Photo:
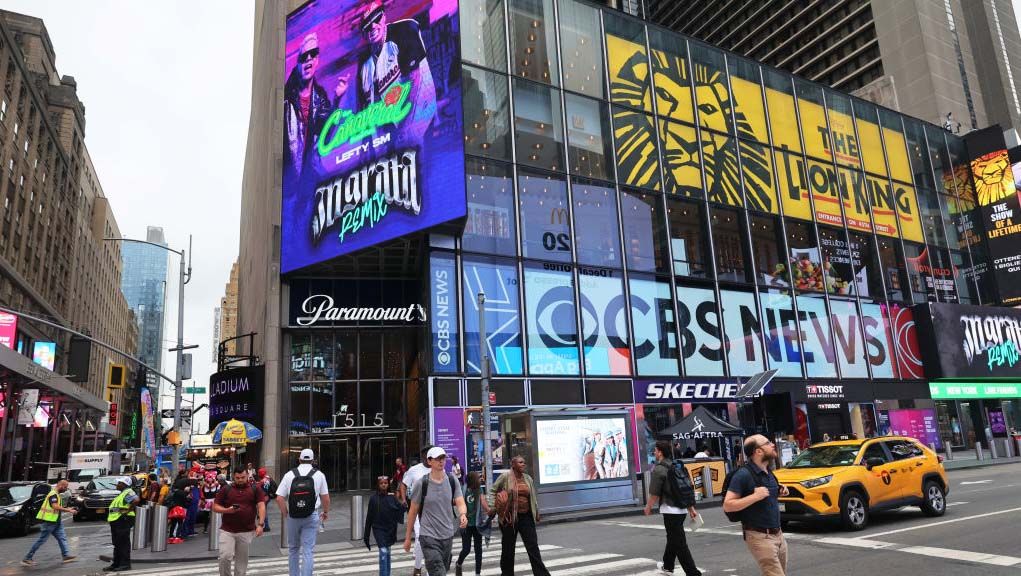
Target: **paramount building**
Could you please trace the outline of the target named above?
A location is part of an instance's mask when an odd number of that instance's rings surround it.
[[[517,452],[531,460],[545,509],[635,501],[641,490],[634,473],[647,466],[653,439],[700,407],[725,425],[808,443],[835,436],[911,433],[926,442],[966,449],[1020,422],[1021,370],[1006,347],[971,328],[974,318],[1021,318],[1011,304],[1009,257],[997,236],[1014,225],[1002,204],[1017,201],[1009,155],[995,128],[967,141],[932,125],[583,0],[448,0],[384,2],[383,17],[358,0],[312,3],[266,1],[257,13],[255,82],[242,212],[238,333],[256,332],[254,354],[265,362],[265,389],[253,392],[264,403],[262,464],[283,467],[305,446],[316,450],[322,468],[340,490],[369,489],[378,475],[391,473],[395,456],[414,457],[425,443],[441,444],[469,470],[480,469],[482,442],[496,446],[496,472]],[[582,474],[586,445],[611,438],[625,456],[605,476]],[[479,421],[481,346],[492,369],[493,422]],[[286,114],[302,89],[335,94],[316,114]],[[778,371],[760,397],[738,399],[739,385],[766,369]],[[389,49],[376,51],[360,29],[385,23]],[[738,436],[712,437],[719,452],[732,457]],[[358,81],[375,66],[392,66],[387,73]]]

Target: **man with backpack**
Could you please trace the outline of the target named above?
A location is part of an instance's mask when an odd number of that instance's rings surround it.
[[[725,496],[723,510],[732,522],[741,521],[745,543],[764,576],[785,576],[787,572],[787,545],[782,531],[778,497],[788,496],[788,488],[780,485],[771,471],[771,465],[780,460],[775,444],[762,435],[753,435],[745,440],[743,448],[747,461],[744,466],[736,470],[724,485]]]
[[[659,510],[663,517],[667,540],[662,562],[657,562],[658,574],[665,575],[673,574],[675,559],[678,560],[686,576],[701,576],[701,571],[697,568],[687,544],[683,524],[686,512],[693,520],[699,515],[694,506],[695,499],[693,485],[688,472],[681,461],[673,461],[670,457],[672,451],[670,441],[657,441],[653,452],[657,463],[653,466],[650,488],[650,496],[644,511],[646,515],[650,515],[654,506],[659,502]]]
[[[468,523],[466,505],[459,482],[445,471],[446,454],[443,448],[434,445],[427,453],[427,463],[430,469],[430,473],[416,481],[411,491],[411,502],[407,525],[404,551],[411,551],[413,528],[416,520],[419,520],[418,540],[423,553],[425,566],[428,576],[446,576],[451,564],[453,538],[459,528],[464,529]],[[457,507],[456,520],[452,508]]]
[[[256,483],[250,481],[247,472],[243,470],[236,470],[233,477],[234,483],[222,488],[215,494],[211,510],[222,515],[222,522],[218,536],[219,546],[219,576],[232,576],[231,568],[233,562],[233,576],[244,576],[247,572],[250,545],[253,539],[262,535],[268,497]]]
[[[427,463],[427,455],[432,446],[428,445],[421,450],[419,462],[407,470],[403,476],[397,496],[400,503],[405,506],[409,506],[410,500],[414,495],[412,491],[418,480],[430,473],[430,469]],[[416,537],[415,543],[413,548],[414,566],[413,576],[421,576],[424,565],[424,558],[418,536],[420,528],[419,523],[412,522],[408,525],[413,527]]]
[[[284,520],[287,533],[289,552],[289,576],[312,576],[314,563],[314,549],[320,524],[327,520],[330,504],[326,476],[314,466],[314,452],[310,449],[303,449],[300,453],[298,467],[289,471],[282,477],[276,490],[277,502]]]

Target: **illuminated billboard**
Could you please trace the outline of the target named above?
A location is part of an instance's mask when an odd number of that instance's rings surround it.
[[[12,314],[4,312],[0,312],[0,344],[9,348],[14,348],[14,343],[16,338],[18,318]]]
[[[33,345],[33,362],[42,366],[52,371],[55,365],[56,345],[54,342],[35,342]]]
[[[458,5],[456,0],[434,0],[429,4],[408,0],[346,0],[331,2],[312,0],[287,18],[285,64],[281,240],[281,270],[287,272],[466,216],[467,210],[465,197],[461,88],[458,58]]]
[[[584,418],[536,418],[536,442],[538,450],[538,465],[539,483],[544,485],[617,478],[629,478],[627,419],[623,415],[612,417],[607,416]]]

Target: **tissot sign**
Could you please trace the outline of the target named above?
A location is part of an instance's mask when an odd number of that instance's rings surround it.
[[[288,272],[394,238],[459,219],[466,215],[460,73],[458,58],[459,21],[457,0],[434,0],[425,4],[416,0],[340,0],[332,2],[312,0],[287,17],[286,29],[283,140],[281,271]]]
[[[925,361],[928,377],[933,378],[978,377],[1021,377],[1021,309],[942,304],[915,306],[915,315],[919,322],[919,335],[923,338],[922,349],[927,355]]]

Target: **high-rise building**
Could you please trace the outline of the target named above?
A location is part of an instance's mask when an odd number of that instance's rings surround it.
[[[167,250],[155,246],[134,242],[125,242],[122,247],[123,269],[121,289],[129,305],[134,312],[138,328],[138,354],[142,361],[160,371],[163,357],[163,335],[165,316],[167,285]],[[147,230],[146,241],[162,246],[166,246],[162,228],[149,226]],[[155,375],[148,375],[150,386],[155,385],[157,381]]]
[[[734,2],[726,0],[644,0],[649,20],[728,50],[939,125],[945,124],[949,113],[952,130],[962,132],[995,124],[1021,130],[1021,105],[1018,94],[1021,77],[1021,41],[1011,0],[912,0],[900,1],[840,0],[804,2],[765,0]]]
[[[232,339],[238,335],[237,325],[238,303],[238,263],[236,260],[232,265],[228,282],[226,283],[224,295],[220,301],[218,322],[219,332],[219,342],[226,342],[225,349],[225,354],[229,356],[235,355],[237,351],[237,341]]]
[[[117,222],[85,145],[85,108],[77,95],[77,85],[73,77],[58,75],[54,50],[44,23],[38,18],[0,10],[0,76],[4,83],[0,95],[0,197],[4,203],[0,225],[0,304],[93,337],[133,356],[137,335],[131,311],[119,289],[121,278],[120,242]],[[90,355],[71,353],[82,350],[64,331],[24,317],[5,317],[3,341],[11,347],[0,346],[0,361],[4,374],[0,395],[8,406],[12,400],[38,402],[35,426],[6,426],[13,411],[4,411],[2,428],[15,430],[13,439],[0,434],[0,468],[7,478],[39,478],[46,473],[31,463],[61,461],[69,450],[104,446],[109,438],[121,437],[121,422],[114,423],[112,404],[124,409],[132,394],[106,388],[111,366],[125,365],[128,379],[134,367],[119,354],[92,345]],[[68,423],[55,435],[50,432],[63,421]]]

